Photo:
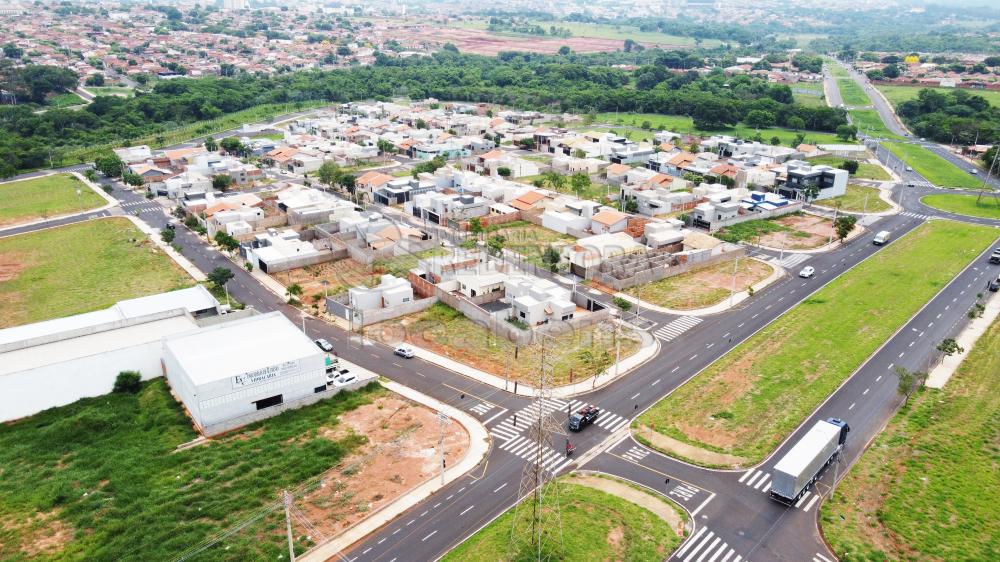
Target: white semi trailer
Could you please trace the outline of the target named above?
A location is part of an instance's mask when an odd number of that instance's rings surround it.
[[[844,421],[834,418],[819,421],[774,466],[770,494],[773,499],[788,504],[794,504],[811,484],[817,480],[821,472],[842,448],[850,428]]]

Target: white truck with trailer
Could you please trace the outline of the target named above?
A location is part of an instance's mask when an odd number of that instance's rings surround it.
[[[834,418],[817,422],[775,465],[772,472],[771,498],[789,505],[794,504],[802,495],[819,477],[823,470],[843,447],[850,428],[844,421]]]

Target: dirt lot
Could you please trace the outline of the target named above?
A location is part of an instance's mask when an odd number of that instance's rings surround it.
[[[408,28],[400,31],[405,37],[429,43],[442,45],[448,42],[455,44],[461,52],[494,56],[503,51],[516,51],[555,54],[563,45],[568,46],[573,52],[607,52],[621,50],[623,41],[619,40],[579,37],[563,38],[536,38],[500,35],[481,30],[423,26]]]
[[[320,487],[296,500],[295,505],[324,537],[330,537],[340,533],[438,473],[439,453],[437,447],[441,427],[435,412],[395,395],[391,395],[342,415],[336,428],[317,427],[318,435],[339,439],[351,433],[366,436],[369,441],[360,454],[351,455],[326,474]],[[469,436],[461,425],[453,423],[446,429],[445,457],[449,464],[454,464],[465,455],[469,445]],[[311,534],[302,524],[295,524],[296,534]]]
[[[812,215],[802,214],[796,214],[778,218],[775,222],[790,229],[767,234],[761,237],[760,244],[771,248],[800,249],[812,249],[825,245],[832,237],[836,238],[836,233],[831,220]]]
[[[774,271],[771,266],[759,260],[742,258],[738,265],[731,261],[721,263],[630,289],[629,294],[651,303],[664,307],[682,310],[689,310],[713,305],[725,299],[733,289],[733,272],[736,267],[735,291],[740,292],[770,276]]]
[[[330,282],[326,289],[331,297],[345,292],[351,287],[362,285],[372,286],[379,282],[379,274],[373,273],[370,268],[349,258],[276,273],[271,275],[286,288],[296,283],[304,289],[300,301],[308,305],[316,303],[321,311],[325,311],[325,303],[322,298],[324,291],[323,280]]]

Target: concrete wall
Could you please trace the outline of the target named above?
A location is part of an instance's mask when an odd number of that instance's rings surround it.
[[[435,296],[431,296],[394,306],[370,310],[366,310],[355,315],[353,326],[357,328],[374,324],[425,310],[440,300]],[[337,297],[328,297],[326,310],[331,315],[350,321],[350,310],[346,303],[347,295]]]
[[[622,279],[601,271],[596,268],[591,268],[592,274],[591,278],[601,284],[618,291],[678,275],[700,268],[745,256],[747,251],[744,247],[735,247],[727,251],[711,252],[707,251],[683,255],[683,259],[679,262],[636,271],[633,276]]]
[[[752,220],[757,220],[781,216],[801,211],[804,205],[800,202],[794,202],[779,208],[772,211],[764,211],[760,212],[752,211],[727,220],[713,221],[711,224],[710,232],[714,232],[725,227]]]

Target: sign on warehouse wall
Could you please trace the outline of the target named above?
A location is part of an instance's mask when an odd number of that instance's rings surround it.
[[[233,389],[254,386],[296,373],[299,369],[299,364],[298,360],[292,360],[236,375],[232,377]]]

